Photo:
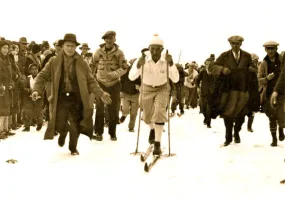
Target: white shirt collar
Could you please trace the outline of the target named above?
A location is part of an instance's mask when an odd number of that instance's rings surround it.
[[[232,50],[233,55],[236,56],[236,55],[240,56],[240,54],[241,50],[239,50],[237,54]]]

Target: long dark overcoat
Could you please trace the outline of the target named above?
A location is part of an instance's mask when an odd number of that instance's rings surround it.
[[[103,94],[102,90],[95,79],[91,73],[90,69],[87,64],[77,52],[74,56],[75,56],[75,67],[76,73],[80,94],[82,100],[83,106],[83,111],[82,120],[80,123],[80,133],[87,135],[91,139],[93,132],[93,121],[92,121],[94,97],[100,98]],[[56,56],[51,58],[42,71],[37,76],[33,91],[37,91],[42,93],[46,82],[51,80],[51,96],[47,99],[49,100],[50,120],[45,134],[44,139],[53,139],[55,130],[56,112],[58,99],[60,78],[62,74],[63,54],[63,50]]]

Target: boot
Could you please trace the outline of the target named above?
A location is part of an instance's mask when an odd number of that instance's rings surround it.
[[[223,145],[224,146],[226,146],[230,145],[231,141],[228,141],[226,140]]]
[[[248,132],[253,132],[253,129],[250,127],[247,128]]]
[[[2,132],[0,132],[0,139],[6,139],[8,136],[5,135],[4,131]]]
[[[161,153],[160,142],[154,142],[154,146],[153,155],[161,155],[162,151]]]
[[[278,131],[279,129],[279,140],[282,141],[283,141],[285,137],[284,138],[284,133],[283,128],[279,127]]]
[[[7,130],[6,132],[5,130],[5,135],[10,136],[12,136],[16,134],[14,133],[9,130]]]
[[[276,147],[277,145],[277,139],[276,130],[275,132],[271,132],[272,137],[272,141],[271,145],[272,147]]]
[[[103,139],[103,138],[102,134],[95,134],[95,136],[91,137],[97,141],[102,141]]]
[[[61,148],[62,147],[64,146],[66,137],[61,134],[60,133],[58,140],[58,144]]]
[[[127,116],[121,116],[120,121],[119,119],[119,123],[123,123],[125,121],[126,117]]]
[[[40,131],[42,129],[42,125],[44,124],[39,124],[36,129],[38,131]]]
[[[155,140],[155,130],[153,129],[150,130],[149,139],[148,140],[149,144],[153,144]]]
[[[210,120],[209,118],[205,120],[206,122],[207,128],[211,128],[211,118]]]
[[[30,127],[26,127],[21,131],[28,132],[30,131]]]
[[[240,143],[241,142],[240,138],[239,133],[240,130],[235,126],[234,127],[234,142],[236,143]]]
[[[71,154],[72,156],[79,155],[79,153],[77,149],[73,151],[71,151]]]
[[[254,117],[253,115],[249,117],[248,116],[248,121],[247,128],[249,132],[253,132],[252,125]]]
[[[71,145],[69,145],[69,149],[71,153],[72,156],[79,155],[79,153],[77,149],[75,149],[77,148]]]
[[[117,141],[116,132],[115,134],[111,134],[110,136],[110,140],[113,141]]]

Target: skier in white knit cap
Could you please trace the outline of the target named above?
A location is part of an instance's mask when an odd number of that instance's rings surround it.
[[[166,109],[168,104],[170,93],[170,86],[166,84],[169,77],[175,84],[179,79],[179,74],[177,69],[173,63],[172,56],[167,53],[166,54],[162,54],[164,47],[164,43],[162,39],[155,33],[149,44],[149,52],[145,53],[142,53],[142,55],[133,65],[130,71],[129,75],[129,79],[133,81],[142,75],[141,79],[142,83],[141,88],[142,101],[140,102],[143,109],[143,114],[144,122],[150,126],[149,144],[154,144],[154,148],[153,155],[161,155],[161,149],[160,144],[165,122],[167,122],[167,114]],[[167,70],[169,70],[169,75],[167,78]]]

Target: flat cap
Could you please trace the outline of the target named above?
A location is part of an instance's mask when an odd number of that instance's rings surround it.
[[[116,36],[116,32],[114,31],[107,31],[102,37],[102,39],[105,39],[106,36]]]
[[[269,41],[265,43],[264,42],[263,47],[276,47],[280,44],[274,41]]]
[[[236,35],[229,37],[228,40],[230,42],[238,42],[242,43],[244,40],[244,38],[240,36]]]

